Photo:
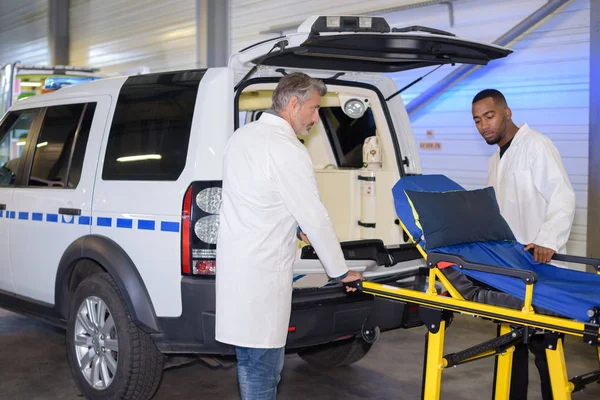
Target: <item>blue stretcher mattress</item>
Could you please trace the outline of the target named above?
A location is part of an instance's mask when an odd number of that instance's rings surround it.
[[[538,277],[538,282],[534,285],[533,305],[558,314],[583,322],[590,322],[586,312],[593,307],[600,307],[600,275],[561,268],[548,264],[542,264],[535,262],[531,254],[524,251],[524,245],[514,241],[505,241],[501,242],[480,242],[436,248],[434,252],[459,255],[471,262],[534,271]],[[397,182],[392,191],[397,214],[413,238],[422,245],[426,244],[421,231],[415,223],[411,208],[404,192],[406,190],[437,192],[464,190],[462,187],[443,175],[421,175],[404,177]],[[521,279],[483,272],[460,270],[466,275],[501,291],[523,300],[525,295],[525,284]]]

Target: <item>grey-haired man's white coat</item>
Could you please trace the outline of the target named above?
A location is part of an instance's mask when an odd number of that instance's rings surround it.
[[[232,345],[255,348],[279,348],[285,346],[290,318],[293,274],[292,269],[296,247],[295,231],[298,223],[309,238],[329,277],[339,277],[349,272],[329,215],[320,199],[310,154],[297,138],[290,124],[281,117],[265,112],[260,119],[237,130],[228,142],[224,159],[223,182],[223,198],[220,213],[220,227],[217,245],[216,302],[216,340]]]

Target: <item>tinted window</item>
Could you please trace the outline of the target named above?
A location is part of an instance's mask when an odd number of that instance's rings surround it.
[[[108,141],[102,177],[106,180],[177,180],[185,166],[195,102],[199,83],[205,71],[182,72],[158,74],[130,77],[123,86],[118,99]]]
[[[96,103],[88,103],[85,109],[83,119],[76,139],[68,175],[68,187],[76,187],[79,183],[82,172],[84,158],[90,131],[96,107]]]
[[[30,129],[33,122],[38,113],[38,110],[28,110],[26,111],[13,112],[7,115],[0,129],[0,186],[10,185],[14,185],[18,175],[22,156],[27,142],[30,137]]]
[[[369,107],[361,118],[354,119],[346,115],[340,107],[326,107],[319,110],[321,119],[326,130],[337,162],[339,167],[350,168],[362,168],[362,152],[363,144],[366,138],[376,135],[376,127],[374,117]]]
[[[85,148],[89,134],[90,120],[93,115],[93,109],[91,115],[86,111],[88,126],[83,126],[85,104],[73,104],[50,107],[47,109],[36,145],[29,182],[29,186],[73,187],[77,185],[82,167],[83,157],[79,156],[75,163],[70,162],[72,153],[76,147],[76,142],[81,142],[78,146]],[[76,180],[67,184],[67,179],[70,166],[79,172],[76,176]]]

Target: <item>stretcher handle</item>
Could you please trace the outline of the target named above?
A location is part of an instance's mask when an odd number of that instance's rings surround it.
[[[559,254],[555,253],[552,258],[553,260],[566,262],[573,263],[589,265],[595,267],[596,271],[600,271],[600,259],[577,256],[563,254]],[[533,254],[533,248],[529,251]]]
[[[457,255],[432,252],[428,253],[427,262],[429,267],[433,267],[442,262],[447,262],[455,265],[462,269],[491,273],[499,275],[514,277],[521,279],[526,284],[532,284],[537,282],[537,276],[535,272],[521,269],[495,266],[470,262],[461,256]]]
[[[358,279],[360,280],[350,281],[352,282],[343,282],[344,290],[345,291],[346,291],[346,287],[353,288],[357,289],[357,293],[358,292],[362,291],[362,280]]]

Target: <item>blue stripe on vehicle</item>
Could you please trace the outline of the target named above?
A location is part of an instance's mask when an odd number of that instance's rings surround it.
[[[112,218],[104,217],[98,217],[97,220],[97,224],[98,226],[111,227],[112,225]]]
[[[89,226],[93,224],[93,218],[90,216],[72,216],[68,215],[21,211],[0,210],[0,218],[4,218],[26,220],[37,221],[55,223],[61,222],[65,224],[76,224]],[[174,221],[158,221],[147,219],[137,220],[137,229],[142,230],[169,232],[179,233],[181,228],[181,223]],[[116,222],[115,227],[129,229],[133,229],[136,220],[128,218],[115,218]],[[96,225],[103,227],[113,227],[113,217],[96,217]],[[296,278],[301,279],[301,276]]]
[[[127,228],[131,229],[133,225],[133,221],[134,220],[130,219],[117,218],[117,227],[120,228]]]
[[[155,230],[155,221],[151,220],[138,220],[138,229],[145,230]]]
[[[179,223],[177,222],[162,221],[161,224],[161,231],[172,232],[179,232]]]

